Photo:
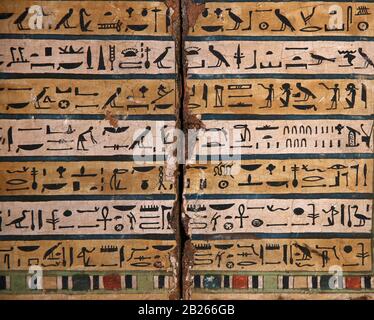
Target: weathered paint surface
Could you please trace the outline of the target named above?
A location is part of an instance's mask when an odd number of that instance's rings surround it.
[[[184,298],[195,299],[373,299],[374,275],[372,261],[373,211],[373,102],[372,3],[352,2],[290,1],[184,1],[186,13],[190,18],[184,26],[185,80],[184,114],[192,143],[188,150],[189,161],[186,167],[184,189],[184,224],[188,239],[185,247],[184,274]],[[336,271],[341,272],[334,283]]]
[[[370,235],[372,231],[372,226],[369,222],[372,217],[372,202],[368,199],[358,199],[353,206],[350,200],[342,199],[247,199],[239,196],[235,199],[187,199],[187,213],[192,220],[190,233],[221,234],[244,233],[251,232],[276,234],[289,232],[298,234],[303,232],[312,233],[350,232]]]
[[[3,223],[0,235],[51,235],[55,234],[62,235],[73,235],[84,230],[84,234],[97,235],[107,235],[130,236],[136,234],[140,235],[145,234],[152,234],[156,233],[170,235],[174,232],[171,225],[171,215],[174,203],[174,199],[163,199],[161,206],[157,200],[110,200],[90,202],[79,201],[21,202],[1,202],[1,210],[8,213],[3,218]],[[20,223],[18,219],[26,216]]]
[[[0,2],[0,134],[1,138],[0,159],[0,228],[1,276],[0,299],[54,299],[58,298],[113,299],[177,299],[180,295],[178,274],[180,251],[178,247],[177,170],[170,159],[174,128],[178,128],[179,94],[177,74],[179,3],[158,1],[5,1]]]
[[[220,161],[210,161],[204,165],[189,165],[185,179],[186,191],[190,194],[218,194],[230,191],[230,194],[287,194],[298,193],[307,194],[324,193],[328,194],[341,193],[371,193],[373,189],[373,159],[326,159],[322,161],[318,159],[272,160],[264,160]]]
[[[189,98],[188,109],[194,114],[236,114],[265,115],[270,114],[281,115],[372,115],[373,95],[373,80],[339,79],[286,79],[276,78],[268,79],[263,79],[220,79],[188,80],[189,90]],[[273,98],[269,99],[269,90],[273,93]],[[357,94],[353,102],[352,95],[353,91]]]
[[[154,73],[161,74],[171,74],[175,73],[175,50],[173,41],[156,41],[152,40],[147,42],[132,40],[125,41],[93,40],[80,40],[78,45],[72,45],[71,41],[61,40],[7,39],[3,39],[6,43],[0,47],[1,60],[0,71],[6,73],[10,72],[27,74],[31,73],[35,74],[40,73],[75,74],[107,75],[108,74],[118,75],[133,74],[150,74]]]
[[[12,114],[44,114],[71,115],[80,114],[105,115],[109,114],[118,117],[125,117],[131,115],[174,115],[176,111],[177,97],[178,92],[175,80],[142,79],[142,81],[131,79],[118,80],[114,79],[94,80],[78,80],[56,79],[45,88],[45,79],[7,79],[1,81],[0,106],[1,113]]]
[[[56,1],[41,1],[20,0],[16,1],[2,1],[0,5],[0,11],[3,15],[0,21],[0,27],[3,33],[15,34],[76,35],[94,34],[95,35],[148,35],[157,36],[172,35],[172,24],[171,17],[173,13],[165,3],[160,1]]]
[[[199,271],[232,270],[242,271],[249,270],[258,272],[265,271],[327,271],[333,266],[339,265],[344,271],[371,271],[371,267],[370,239],[331,239],[327,240],[305,239],[294,238],[294,239],[261,239],[230,240],[228,241],[217,240],[206,242],[202,242],[196,239],[194,242],[195,253],[194,258],[194,269]],[[334,249],[327,249],[332,246]]]
[[[175,241],[133,240],[99,240],[61,241],[19,241],[1,241],[1,252],[4,257],[4,263],[0,266],[1,270],[28,270],[30,262],[34,262],[33,265],[39,265],[46,270],[94,270],[98,271],[97,268],[103,271],[110,270],[167,270],[172,266],[168,257],[175,245]],[[146,261],[142,261],[144,257],[147,257]]]
[[[306,2],[268,1],[254,2],[250,1],[246,2],[223,1],[218,6],[216,2],[204,2],[204,8],[194,24],[189,30],[191,36],[209,36],[213,35],[244,36],[315,36],[320,35],[343,36],[373,36],[373,27],[371,19],[371,14],[374,8],[373,3],[363,2],[328,2],[314,1]],[[283,25],[282,15],[288,20],[289,24]]]
[[[0,3],[0,216],[0,298],[168,299],[249,299],[374,298],[373,243],[373,32],[372,17],[374,6],[369,2],[277,1],[100,1],[4,1]],[[184,130],[195,128],[186,138],[187,163],[184,168],[184,199],[178,199],[178,173],[173,152],[174,130],[180,126],[179,109],[183,109]],[[181,243],[179,224],[183,226],[187,242]],[[35,288],[30,268],[40,275]],[[183,73],[184,91],[180,86],[178,71]],[[183,66],[179,58],[180,51],[184,56]]]
[[[372,42],[359,41],[355,42],[347,41],[286,41],[255,41],[251,40],[233,41],[220,39],[219,41],[185,41],[185,49],[188,59],[188,71],[189,75],[226,74],[280,74],[284,73],[311,74],[361,74],[370,75],[374,73],[373,63],[368,60],[368,55],[373,52],[374,46]],[[350,51],[359,53],[355,59],[351,60],[345,53]]]

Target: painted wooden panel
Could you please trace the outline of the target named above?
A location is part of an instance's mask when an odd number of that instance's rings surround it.
[[[371,17],[374,7],[371,2],[347,2],[297,1],[289,2],[285,1],[237,2],[225,1],[220,3],[212,1],[204,3],[204,8],[198,17],[194,26],[190,27],[190,35],[195,36],[213,36],[217,35],[242,36],[313,36],[320,35],[343,36],[349,35],[354,36],[373,36],[373,28]]]
[[[177,96],[178,92],[175,80],[168,80],[144,79],[140,81],[135,79],[113,80],[109,79],[101,80],[73,80],[61,79],[51,80],[47,88],[44,79],[5,79],[0,81],[1,86],[0,95],[0,107],[1,113],[12,114],[33,114],[80,115],[84,114],[116,116],[116,118],[132,115],[144,115],[148,114],[161,115],[174,115],[176,111]]]
[[[184,275],[187,283],[183,295],[187,299],[352,299],[361,295],[368,299],[374,298],[374,272],[372,261],[373,213],[373,79],[372,16],[373,2],[327,1],[234,1],[187,0],[183,2],[187,17],[183,36],[184,46],[186,92],[183,105],[189,144],[184,184],[183,219],[188,240],[185,249]]]
[[[178,266],[180,257],[177,194],[177,173],[172,152],[174,130],[179,126],[179,105],[178,56],[179,5],[176,1],[56,1],[5,0],[0,2],[0,182],[0,248],[1,258],[0,275],[6,285],[0,288],[0,299],[98,299],[175,299],[180,296]]]

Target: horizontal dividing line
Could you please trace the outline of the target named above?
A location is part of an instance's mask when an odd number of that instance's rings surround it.
[[[239,297],[246,295],[256,295],[260,294],[265,295],[265,298],[262,298],[263,302],[267,300],[274,300],[274,295],[278,293],[281,296],[277,299],[281,300],[282,294],[289,296],[293,295],[295,300],[300,300],[300,294],[308,294],[312,300],[314,295],[324,296],[323,299],[330,300],[342,300],[342,294],[350,295],[350,300],[361,300],[366,295],[374,292],[374,289],[325,289],[325,290],[318,288],[284,289],[275,289],[272,288],[268,289],[253,289],[250,291],[244,291],[239,290],[235,291],[229,291],[235,301],[235,294]],[[222,299],[220,295],[224,294],[227,296],[228,291],[224,289],[218,289],[210,290],[203,288],[194,288],[195,295],[200,295],[208,293],[212,301],[214,295],[218,296],[217,300]],[[351,274],[354,275],[358,275],[365,274],[366,271],[350,272],[344,272],[345,275]],[[296,271],[293,273],[288,271],[283,273],[289,275],[299,275],[300,272]],[[259,272],[255,275],[266,274],[266,272]],[[310,275],[317,275],[317,272],[311,272]],[[331,276],[331,273],[325,272],[324,274]],[[218,274],[222,273],[221,270]],[[267,294],[269,298],[266,298]],[[195,297],[194,300],[198,300]]]
[[[281,114],[277,115],[271,114],[262,115],[254,114],[201,114],[201,120],[327,120],[325,119],[332,120],[374,120],[374,114],[366,115],[335,115],[330,114],[326,115],[307,115],[285,114]]]
[[[312,193],[308,194],[294,193],[288,194],[185,194],[185,198],[188,200],[216,200],[223,199],[221,200],[242,199],[374,199],[374,194],[370,193],[333,193],[335,194],[327,193],[326,194],[320,193]]]
[[[312,233],[308,232],[296,233],[239,233],[231,232],[229,233],[201,234],[192,234],[192,240],[216,240],[249,239],[251,240],[256,239],[285,239],[290,238],[294,239],[298,238],[309,239],[321,239],[342,238],[346,238],[359,239],[357,238],[369,239],[374,236],[370,233],[324,233],[320,232]]]
[[[356,36],[302,36],[236,36],[225,35],[205,36],[197,36],[189,35],[183,40],[188,41],[283,41],[300,41],[304,42],[313,41],[313,42],[320,41],[341,41],[346,42],[365,41],[369,42],[374,41],[374,37]]]
[[[145,296],[149,299],[157,300],[168,299],[169,296],[167,292],[152,288],[152,289],[143,290],[135,289],[124,289],[113,291],[113,289],[89,291],[67,290],[60,292],[61,296],[68,295],[70,301],[87,299],[88,295],[92,301],[95,300],[99,301],[103,299],[108,299],[108,294],[113,296],[112,300],[114,300],[114,294],[118,301],[122,297],[131,297],[131,300],[139,300],[139,296]],[[42,290],[21,289],[16,291],[6,289],[0,291],[0,300],[20,299],[25,300],[31,300],[35,301],[38,299],[42,300],[47,297],[51,299],[56,296],[58,296],[59,292],[54,291],[50,293],[46,293]],[[151,273],[155,275],[162,274],[151,271],[143,271],[143,273]],[[118,269],[113,271],[107,270],[107,273],[117,273]],[[89,274],[98,274],[98,272],[92,272]],[[34,301],[32,306],[37,306]],[[135,274],[132,270],[131,274]],[[11,270],[13,274],[15,271]],[[81,273],[85,271],[80,271]],[[121,0],[126,1],[128,0]]]
[[[75,0],[43,0],[46,2],[73,2],[77,0]],[[114,0],[117,2],[132,2],[135,0]],[[162,2],[159,0],[142,0],[140,1],[149,2]],[[100,0],[100,2],[113,2],[113,0]],[[86,1],[99,2],[99,0],[84,0]]]
[[[302,159],[374,159],[374,153],[354,153],[350,154],[344,153],[333,153],[329,154],[315,153],[306,153],[304,154],[300,153],[296,154],[292,153],[287,153],[285,154],[248,154],[226,155],[196,155],[193,159],[201,162],[198,164],[204,164],[204,161],[229,161],[252,160],[258,160],[262,159],[267,160],[275,160],[279,159],[283,160]]]
[[[193,0],[194,4],[195,3],[215,2],[222,3],[229,2],[227,3],[238,2],[258,3],[263,2],[267,3],[292,2],[312,2],[310,3],[317,2],[325,2],[330,3],[328,2],[345,3],[351,3],[352,1],[353,0],[301,0],[283,0],[279,1],[269,0],[265,0],[261,1],[257,0]],[[367,3],[371,3],[374,1],[372,0],[358,0],[352,2],[356,3],[360,3],[361,2]],[[125,1],[131,1],[129,0],[122,0]],[[68,1],[70,0],[66,0],[64,1]]]
[[[70,301],[89,299],[92,303],[96,303],[93,301],[109,300],[110,295],[112,300],[117,299],[119,300],[124,297],[131,300],[139,300],[139,296],[145,296],[149,299],[157,300],[168,299],[168,294],[166,290],[164,291],[152,288],[147,290],[129,289],[123,289],[114,291],[111,289],[107,289],[91,291],[73,290],[69,289],[64,291],[59,291],[53,290],[47,293],[43,290],[17,289],[17,291],[13,291],[8,289],[0,291],[0,300],[29,300],[33,301],[40,300],[45,300],[47,299],[52,300],[57,296],[62,295],[58,298],[62,301],[64,297]],[[118,273],[118,269],[110,272],[108,269],[107,273]],[[37,304],[32,301],[34,309],[37,309]],[[90,274],[98,275],[98,272],[91,272]],[[79,271],[80,274],[85,271]],[[70,303],[73,305],[74,301]],[[9,302],[7,306],[10,306]],[[43,303],[39,304],[43,306]]]
[[[327,120],[325,119],[334,120],[374,120],[374,114],[364,115],[315,115],[281,114],[268,114],[264,115],[254,114],[220,114],[217,113],[213,114],[201,114],[201,120],[315,120]],[[14,114],[0,113],[0,118],[5,119],[59,119],[66,120],[64,119],[77,120],[102,120],[106,118],[106,114],[37,114],[39,113],[31,114]],[[129,115],[113,114],[113,117],[120,120],[131,120],[135,121],[140,120],[151,120],[158,121],[160,120],[173,121],[177,120],[175,114],[159,114]]]
[[[274,160],[281,159],[279,160],[308,159],[374,159],[374,153],[355,153],[349,154],[343,153],[323,154],[307,153],[305,154],[261,154],[231,155],[196,155],[193,159],[196,161],[201,161],[200,164],[204,164],[204,161],[230,161],[253,160]],[[0,156],[0,162],[34,162],[38,161],[47,162],[80,162],[103,161],[134,162],[136,166],[136,161],[143,162],[155,162],[166,161],[168,157],[167,155],[158,155],[139,157],[131,155],[105,155],[99,156],[93,155],[95,156]]]
[[[0,197],[0,202],[14,202],[19,201],[23,202],[58,201],[105,201],[112,200],[110,201],[119,200],[156,200],[176,200],[176,194],[152,194],[144,195],[146,194],[122,195],[76,195],[8,195],[10,196],[2,195]]]
[[[252,73],[242,74],[235,73],[231,74],[222,74],[224,73],[216,74],[191,74],[187,73],[187,79],[249,79],[264,79],[268,78],[275,79],[309,79],[313,80],[336,79],[349,79],[370,80],[374,80],[374,74],[371,75],[367,74],[315,74],[311,73],[305,74],[278,74],[272,73],[256,74]]]
[[[22,119],[38,119],[75,120],[104,120],[107,116],[104,114],[10,114],[0,113],[0,119],[13,119],[17,120]],[[119,120],[138,121],[142,121],[146,120],[153,121],[176,121],[176,116],[172,114],[161,114],[153,115],[149,114],[143,115],[122,115],[112,114],[112,117]]]
[[[68,275],[74,273],[76,273],[76,270],[45,270],[44,273],[50,275]],[[131,270],[131,273],[136,274],[142,274],[151,272],[163,275],[173,274],[172,273],[171,271],[167,271],[163,269],[164,270],[156,270],[152,271],[146,270]],[[88,270],[82,271],[82,273],[100,275],[107,274],[111,272],[118,272],[118,269],[106,269],[104,270]],[[17,274],[21,274],[28,273],[28,270],[11,270],[7,269],[9,270],[2,270],[1,273],[3,275],[13,274],[13,273]],[[4,292],[0,291],[0,295]]]
[[[300,270],[288,271],[277,270],[271,271],[241,271],[233,271],[225,270],[225,274],[230,275],[234,275],[238,274],[245,275],[266,275],[264,276],[273,275],[300,275],[298,276],[307,275],[322,275],[329,274],[328,271],[298,271]],[[367,270],[363,270],[361,271],[345,271],[344,274],[347,275],[353,274],[354,275],[360,274],[365,275],[371,275],[373,271]],[[209,271],[213,274],[222,273],[222,270],[193,270],[192,268],[191,273],[194,274],[203,274]],[[19,270],[15,270],[11,272],[23,272]],[[10,271],[4,271],[5,273]]]
[[[52,162],[56,161],[61,162],[81,162],[104,161],[133,162],[136,166],[136,161],[143,162],[157,162],[166,161],[168,156],[166,155],[158,155],[148,156],[140,157],[142,156],[124,155],[115,155],[99,156],[93,155],[95,156],[0,156],[0,162],[33,162],[37,161],[48,162]]]
[[[175,234],[73,234],[69,234],[41,235],[31,235],[25,234],[23,235],[0,235],[0,241],[24,241],[47,240],[83,240],[87,239],[92,240],[100,240],[129,239],[134,239],[157,240],[175,240]]]
[[[23,73],[0,73],[0,79],[66,79],[89,80],[122,80],[141,79],[139,80],[148,79],[155,79],[174,80],[178,77],[176,73],[158,74],[111,74],[113,75],[105,74],[69,74],[47,73],[29,73],[31,74]]]
[[[112,40],[117,41],[126,41],[130,40],[139,41],[145,40],[143,41],[174,41],[172,36],[145,35],[121,35],[117,34],[113,35],[103,35],[95,34],[97,35],[89,34],[74,35],[66,34],[8,34],[0,33],[0,39],[4,40],[9,39],[18,39],[25,40],[29,39],[38,40],[79,40],[83,41],[87,40],[102,41]]]

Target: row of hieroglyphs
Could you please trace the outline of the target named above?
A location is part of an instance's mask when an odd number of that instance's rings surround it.
[[[117,121],[117,128],[108,125],[106,120],[97,120],[96,125],[92,126],[87,120],[69,120],[68,125],[65,120],[34,120],[30,126],[29,120],[0,120],[0,131],[3,143],[0,149],[6,156],[65,155],[110,155],[147,156],[162,155],[166,159],[170,152],[169,148],[176,148],[176,133],[173,121]],[[196,136],[192,139],[192,132],[188,140],[189,148],[199,155],[218,154],[222,155],[241,154],[262,154],[270,151],[277,155],[291,152],[306,153],[316,152],[327,153],[335,153],[342,151],[349,153],[372,153],[373,125],[372,120],[332,120],[323,125],[319,120],[305,120],[302,124],[297,120],[206,120],[204,129],[196,132]]]
[[[2,195],[12,195],[16,196],[23,195],[96,195],[100,194],[109,195],[148,194],[175,194],[174,175],[174,171],[166,166],[164,162],[158,163],[151,161],[148,163],[140,163],[125,161],[37,161],[33,162],[1,162],[1,175],[0,190]]]
[[[25,202],[20,201],[14,202],[2,202],[0,205],[0,235],[73,235],[79,232],[98,235],[103,234],[113,235],[150,234],[158,233],[172,235],[173,231],[171,226],[172,222],[172,213],[174,202],[173,196],[163,197],[162,201],[154,199],[150,200],[120,200],[122,199],[110,200],[82,201],[78,200],[71,201]]]
[[[304,194],[337,193],[363,193],[370,194],[373,190],[373,159],[288,159],[280,160],[271,159],[269,160],[255,160],[209,161],[204,164],[195,164],[187,165],[187,172],[185,178],[185,188],[187,195],[200,193],[207,194],[285,194],[300,193]]]
[[[197,232],[207,234],[221,233],[225,234],[251,232],[285,233],[290,231],[294,233],[307,232],[350,232],[370,235],[372,231],[371,223],[372,215],[372,202],[368,199],[358,199],[354,200],[338,199],[248,199],[239,196],[235,199],[202,199],[190,197],[187,201],[187,214],[191,219],[191,233]],[[76,201],[22,202],[2,202],[0,214],[0,235],[19,235],[24,234],[35,235],[39,234],[48,235],[73,234],[79,230],[83,230],[87,234],[115,234],[119,235],[134,234],[150,234],[155,233],[172,234],[171,221],[171,215],[173,200],[163,199],[162,204],[155,200],[117,200],[112,201],[104,200],[98,200],[94,202]]]
[[[339,264],[347,271],[371,271],[371,262],[370,239],[333,239],[329,240],[317,239],[246,239],[240,240],[213,241],[209,242],[196,240],[194,244],[195,248],[194,264],[195,270],[229,270],[234,268],[240,270],[273,271],[273,270],[286,271],[304,270],[313,271],[319,271],[328,270],[329,266]],[[99,240],[93,241],[81,240],[80,242],[58,241],[16,241],[10,242],[2,241],[0,254],[3,258],[0,266],[1,270],[27,270],[30,265],[38,264],[47,270],[94,270],[98,267],[104,270],[141,270],[168,269],[170,265],[170,253],[174,247],[173,241],[165,241],[133,240],[129,243],[125,240]]]
[[[189,89],[189,97],[188,106],[193,114],[207,114],[211,113],[222,114],[249,114],[266,115],[270,114],[283,115],[295,114],[302,115],[326,114],[331,115],[341,114],[354,115],[371,115],[373,106],[373,80],[339,79],[289,79],[275,78],[269,79],[188,79]]]
[[[175,246],[175,241],[149,240],[119,240],[108,239],[104,240],[89,240],[61,241],[55,240],[33,241],[0,241],[0,255],[2,256],[0,266],[0,270],[28,270],[31,265],[38,265],[42,267],[46,270],[116,270],[159,270],[170,271],[171,263],[170,257]]]
[[[306,36],[321,35],[356,35],[369,36],[373,35],[373,27],[370,22],[373,5],[367,2],[341,3],[329,3],[318,1],[308,3],[296,2],[224,2],[220,3],[214,2],[205,3],[205,8],[198,17],[197,22],[190,30],[192,35],[202,35],[207,36],[218,32],[225,35],[235,35],[239,32],[243,35],[302,35]],[[39,1],[37,5],[32,1],[22,0],[15,3],[4,2],[0,6],[0,27],[7,33],[22,33],[85,34],[95,33],[100,34],[146,34],[163,35],[171,33],[171,17],[174,11],[163,3],[148,1],[135,1],[131,3],[114,1],[106,1],[61,3],[57,1]]]
[[[374,71],[374,63],[371,57],[373,50],[373,42],[365,41],[323,41],[319,40],[297,41],[263,41],[259,39],[255,41],[244,39],[240,41],[234,40],[196,41],[192,38],[185,42],[185,49],[188,60],[188,74],[268,74],[296,73],[301,74],[341,74],[345,73],[354,74],[365,74],[372,75]]]
[[[79,73],[88,74],[137,74],[142,73],[171,74],[175,73],[175,50],[173,41],[159,41],[151,40],[147,41],[127,40],[129,41],[107,40],[100,41],[96,40],[55,40],[13,39],[9,38],[0,49],[0,72],[43,73],[70,73],[75,74]]]
[[[173,10],[167,6],[162,2],[156,1],[78,1],[42,1],[18,0],[17,2],[3,1],[0,5],[0,27],[3,33],[15,34],[19,33],[24,34],[60,34],[89,35],[93,34],[104,35],[155,35],[163,36],[172,34],[172,20]]]
[[[210,240],[209,241],[199,240],[194,240],[194,257],[193,266],[194,270],[257,271],[255,272],[270,271],[272,272],[277,271],[283,272],[292,271],[328,271],[330,267],[339,265],[345,271],[371,271],[372,266],[372,262],[371,240],[366,238],[344,239],[305,239],[301,238],[283,239],[251,239],[247,237],[242,239]]]
[[[342,36],[346,35],[373,36],[373,27],[371,21],[371,16],[374,8],[372,3],[364,2],[332,2],[312,1],[308,2],[302,1],[283,1],[277,2],[265,1],[254,2],[250,1],[244,2],[227,1],[223,2],[208,2],[204,3],[204,8],[198,17],[195,25],[190,28],[190,36],[197,36],[223,35],[234,36],[312,36],[321,35]]]
[[[311,153],[315,152],[324,153],[336,153],[340,152],[349,153],[366,153],[371,154],[373,151],[372,142],[374,125],[372,120],[329,120],[329,122],[321,122],[321,120],[279,120],[275,119],[263,120],[246,120],[243,116],[237,120],[204,120],[205,128],[199,131],[194,139],[189,139],[189,142],[194,143],[193,149],[194,153],[201,156],[208,155],[215,155],[219,154],[223,156],[236,154],[243,155],[263,154],[269,152],[274,154],[301,153]]]
[[[128,121],[118,120],[115,127],[111,126],[107,120],[97,120],[93,126],[92,121],[82,120],[69,120],[68,123],[65,119],[33,120],[25,119],[11,120],[0,120],[0,131],[4,140],[0,149],[4,155],[16,155],[20,156],[27,155],[108,155],[145,155],[152,156],[156,154],[160,154],[166,157],[168,153],[167,147],[174,142],[175,121]]]
[[[41,79],[8,79],[0,81],[0,107],[1,113],[12,114],[81,114],[91,114],[104,115],[108,114],[122,116],[134,115],[161,114],[174,115],[176,111],[177,91],[175,80],[147,79],[140,81],[136,79],[123,79],[81,80],[55,79],[46,85],[45,80]]]

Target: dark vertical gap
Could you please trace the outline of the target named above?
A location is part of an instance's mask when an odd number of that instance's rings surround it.
[[[179,257],[179,275],[179,287],[180,299],[183,299],[184,281],[184,270],[183,263],[185,242],[189,239],[183,224],[182,214],[183,212],[183,202],[184,180],[184,173],[185,167],[184,163],[178,163],[178,188],[177,193],[179,217],[178,219],[179,235],[180,256]],[[179,22],[179,26],[177,38],[180,40],[177,42],[178,48],[178,56],[176,57],[178,60],[178,72],[177,74],[180,93],[179,106],[179,117],[180,129],[185,133],[184,120],[184,109],[185,87],[185,78],[184,76],[185,72],[184,68],[183,43],[184,39],[183,34],[183,25],[184,21],[183,12],[183,0],[174,0],[179,2],[178,10]],[[184,136],[184,141],[186,144],[186,140]],[[178,147],[184,147],[183,144]]]

